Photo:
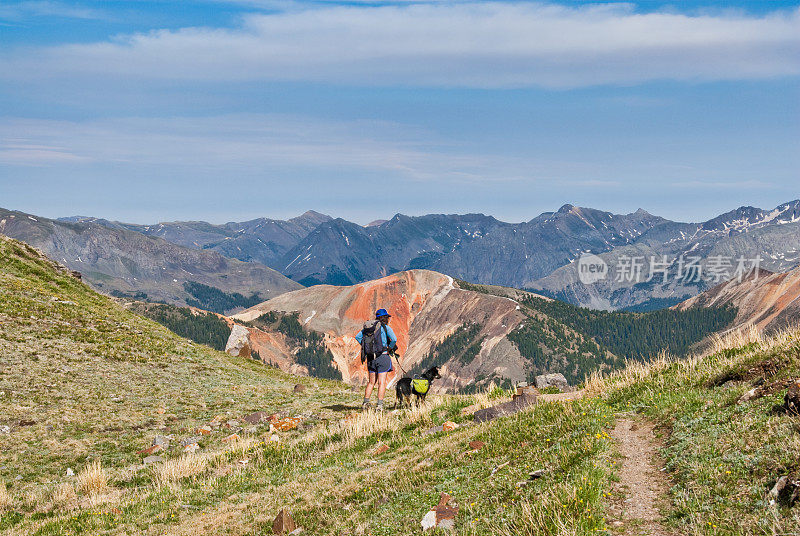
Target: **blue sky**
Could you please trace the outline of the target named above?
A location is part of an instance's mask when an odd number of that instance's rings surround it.
[[[406,214],[483,212],[507,221],[524,221],[568,203],[623,213],[641,208],[672,219],[699,221],[741,205],[771,207],[800,195],[800,3],[779,1],[585,2],[287,2],[278,0],[65,2],[49,1],[5,1],[0,6],[0,206],[52,217],[79,214],[145,223],[181,219],[237,221],[263,216],[287,218],[311,208],[362,223],[401,212]]]

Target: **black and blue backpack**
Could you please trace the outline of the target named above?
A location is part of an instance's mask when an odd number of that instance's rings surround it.
[[[381,335],[381,331],[384,331],[388,342],[388,334],[382,322],[378,320],[375,320],[365,323],[362,329],[361,352],[361,361],[370,360],[388,350],[384,344]]]

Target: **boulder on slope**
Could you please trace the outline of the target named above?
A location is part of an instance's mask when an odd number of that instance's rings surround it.
[[[225,352],[233,356],[247,357],[251,357],[251,350],[249,336],[249,331],[246,327],[236,324],[235,323],[232,330],[226,345]]]
[[[545,389],[551,387],[556,387],[563,392],[568,391],[570,387],[565,377],[560,373],[551,373],[549,374],[540,375],[535,378],[535,387],[538,389]]]

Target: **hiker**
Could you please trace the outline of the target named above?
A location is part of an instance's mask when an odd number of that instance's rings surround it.
[[[362,345],[361,354],[362,362],[366,359],[369,376],[369,381],[366,388],[362,407],[367,410],[370,406],[370,398],[376,382],[378,383],[378,398],[376,410],[383,411],[388,372],[393,370],[390,354],[397,348],[397,338],[392,329],[388,324],[391,316],[383,307],[375,312],[375,321],[365,323],[363,329],[356,336],[356,340]]]

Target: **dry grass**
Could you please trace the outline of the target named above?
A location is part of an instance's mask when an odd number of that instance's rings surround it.
[[[405,422],[409,424],[424,423],[428,423],[432,422],[431,415],[434,410],[446,402],[446,397],[438,395],[431,396],[428,396],[424,404],[414,405],[404,411],[403,417]]]
[[[94,461],[84,468],[77,476],[78,490],[87,495],[100,495],[106,493],[110,488],[108,481],[108,474],[102,466],[100,461]]]
[[[208,459],[205,455],[187,454],[179,458],[166,461],[155,468],[155,477],[157,485],[164,485],[177,482],[181,479],[202,474],[208,467]]]
[[[666,377],[657,375],[671,365],[676,365],[678,375],[690,376],[701,374],[708,374],[715,370],[733,365],[741,360],[745,356],[757,352],[763,352],[778,347],[782,347],[800,338],[800,328],[796,327],[784,329],[766,338],[755,326],[749,325],[720,336],[715,336],[710,347],[706,353],[699,355],[694,355],[678,360],[663,352],[649,362],[628,362],[624,368],[605,375],[600,372],[593,373],[586,382],[586,396],[600,396],[612,388],[624,388],[648,378],[654,378],[663,382]],[[744,355],[726,356],[724,351],[742,348],[749,345],[754,345]]]
[[[553,495],[549,494],[534,503],[526,499],[519,504],[519,515],[516,516],[511,524],[507,524],[497,527],[497,536],[535,536],[552,531],[555,524],[555,529],[553,533],[559,536],[576,536],[579,532],[578,527],[575,526],[574,517],[569,515]],[[563,512],[563,517],[557,515]]]
[[[13,503],[13,498],[9,493],[7,489],[5,481],[0,481],[0,511],[10,509]]]
[[[259,440],[252,436],[244,436],[246,437],[241,437],[225,445],[224,453],[239,456],[244,456],[258,444]]]
[[[593,373],[586,382],[586,396],[592,397],[601,396],[611,389],[623,389],[647,379],[656,387],[666,389],[673,387],[665,384],[667,376],[659,373],[671,365],[675,366],[678,377],[690,378],[709,375],[718,370],[733,366],[752,354],[765,352],[775,348],[786,347],[800,339],[800,328],[792,327],[781,330],[765,338],[761,332],[752,325],[716,337],[708,351],[704,354],[691,356],[678,360],[663,352],[650,362],[628,362],[624,368],[605,375],[600,372]],[[744,354],[726,355],[724,351],[742,348],[749,345],[753,345]]]
[[[655,372],[663,370],[668,366],[676,361],[665,352],[661,352],[656,358],[648,362],[632,361],[627,361],[625,368],[614,371],[606,375],[599,371],[594,372],[587,380],[585,384],[585,396],[592,397],[599,396],[606,392],[611,384],[615,387],[624,387],[637,383],[643,379],[650,376]],[[694,358],[689,358],[688,361]]]
[[[37,510],[43,506],[44,502],[45,492],[41,488],[35,487],[37,488],[30,488],[26,489],[23,495],[23,503],[26,508],[33,510]]]
[[[765,351],[778,346],[782,346],[797,339],[800,333],[797,327],[785,329],[772,335],[768,338],[764,338],[763,333],[753,325],[747,325],[722,335],[714,335],[710,346],[704,354],[692,355],[680,360],[676,360],[664,352],[660,353],[656,358],[648,362],[627,362],[625,368],[606,374],[595,372],[586,380],[586,396],[600,396],[612,386],[616,388],[624,388],[647,378],[651,378],[673,364],[677,365],[680,374],[694,374],[708,371],[737,362],[741,357],[726,357],[719,355],[728,350],[737,349],[750,345],[755,345],[749,352]],[[715,355],[713,362],[708,359]]]
[[[763,334],[755,325],[747,325],[721,335],[717,334],[713,335],[712,340],[711,347],[709,351],[710,354],[715,354],[729,349],[740,348],[749,344],[763,342]]]
[[[301,441],[308,444],[312,444],[331,437],[340,432],[343,439],[341,443],[329,445],[325,452],[329,453],[339,449],[351,447],[360,439],[379,433],[387,431],[398,431],[403,424],[432,423],[431,413],[437,408],[447,402],[447,396],[436,395],[428,397],[424,404],[400,410],[379,412],[370,410],[355,414],[334,424],[324,427],[320,427],[304,435]]]
[[[342,430],[343,443],[345,447],[351,446],[360,439],[380,432],[400,430],[400,422],[396,416],[389,412],[378,412],[370,410],[361,413],[352,418],[345,421],[342,425]]]
[[[75,506],[77,502],[77,494],[73,485],[67,482],[63,482],[56,486],[52,493],[51,498],[53,505],[64,509],[71,508]]]
[[[79,504],[79,507],[85,509],[93,509],[102,506],[107,506],[121,503],[122,494],[121,490],[110,488],[106,493],[92,494],[82,499]]]

